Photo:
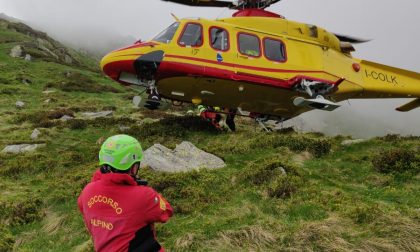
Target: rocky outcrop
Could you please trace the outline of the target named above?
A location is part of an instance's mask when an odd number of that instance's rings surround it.
[[[220,158],[214,155],[199,149],[190,142],[183,142],[177,146],[174,150],[169,149],[162,145],[156,144],[151,147],[144,152],[144,158],[141,164],[142,167],[149,167],[156,171],[169,172],[184,172],[199,169],[213,169],[225,167],[224,161]]]
[[[15,46],[10,52],[10,56],[16,58],[21,58],[30,61],[33,59],[42,59],[47,61],[51,61],[63,64],[70,65],[80,65],[80,62],[74,57],[74,53],[63,45],[57,41],[48,36],[46,33],[35,30],[23,23],[19,22],[11,22],[4,19],[0,17],[1,25],[5,28],[25,35],[32,38],[31,40],[26,40],[19,45]],[[12,40],[10,40],[3,40],[9,42],[16,42]]]
[[[2,151],[2,153],[16,154],[30,152],[34,151],[40,147],[42,147],[46,145],[44,144],[22,144],[18,145],[9,145],[5,147]]]
[[[9,55],[14,58],[19,58],[23,57],[24,53],[23,47],[20,45],[16,45],[18,46],[13,47],[11,50]]]

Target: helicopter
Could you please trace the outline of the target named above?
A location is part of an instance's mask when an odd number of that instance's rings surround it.
[[[414,72],[356,58],[351,53],[355,51],[354,44],[368,41],[336,34],[314,25],[291,21],[280,15],[266,10],[270,6],[282,0],[245,0],[233,1],[211,0],[162,0],[196,7],[223,7],[236,10],[232,17],[210,20],[202,18],[188,18],[180,19],[174,15],[175,22],[149,41],[139,41],[132,45],[109,53],[101,60],[101,67],[106,75],[123,85],[135,85],[145,87],[150,96],[145,107],[153,110],[160,107],[162,99],[170,100],[174,105],[185,103],[225,108],[226,113],[251,117],[260,122],[270,120],[282,122],[314,109],[328,111],[332,111],[340,107],[339,102],[350,99],[395,98],[413,98],[413,100],[397,108],[398,111],[407,112],[420,107],[420,74]]]

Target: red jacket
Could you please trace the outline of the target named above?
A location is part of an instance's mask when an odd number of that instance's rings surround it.
[[[110,251],[114,252],[134,250],[133,251],[138,251],[138,241],[147,238],[142,236],[148,236],[153,231],[152,237],[147,237],[149,244],[151,239],[155,242],[155,235],[153,223],[158,222],[166,222],[173,215],[173,210],[167,201],[153,189],[147,186],[138,186],[136,182],[130,175],[126,174],[111,173],[103,174],[98,170],[94,175],[91,182],[84,188],[78,199],[78,205],[83,217],[88,230],[93,238],[95,250],[99,252],[105,252]]]

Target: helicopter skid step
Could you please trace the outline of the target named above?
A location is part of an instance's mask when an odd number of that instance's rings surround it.
[[[293,102],[295,106],[302,107],[308,107],[314,109],[318,109],[328,111],[332,111],[340,107],[340,105],[336,103],[332,102],[321,97],[318,97],[314,99],[306,99],[302,97],[296,97]]]

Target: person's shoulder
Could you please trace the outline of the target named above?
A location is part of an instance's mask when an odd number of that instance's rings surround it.
[[[148,186],[137,186],[133,188],[133,192],[139,197],[155,197],[158,193],[152,188]]]

